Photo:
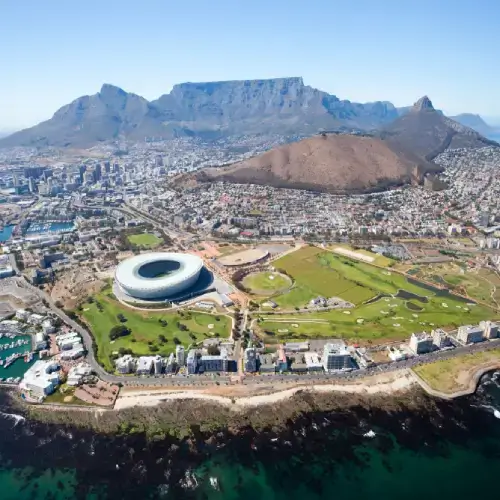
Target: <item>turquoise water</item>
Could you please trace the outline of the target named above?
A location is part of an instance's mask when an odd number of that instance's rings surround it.
[[[33,356],[33,360],[27,364],[24,360],[24,357],[18,359],[8,367],[0,366],[0,378],[5,379],[11,377],[22,377],[28,368],[34,363],[36,356]],[[4,360],[10,355],[14,353],[19,353],[23,354],[28,351],[32,351],[31,338],[28,334],[21,336],[17,336],[12,339],[4,337],[5,338],[0,338],[0,345],[10,344],[12,342],[18,339],[28,340],[29,344],[3,350],[0,350],[0,358]]]
[[[487,376],[478,394],[452,402],[436,401],[431,410],[417,411],[395,406],[389,413],[371,407],[333,413],[316,413],[305,416],[278,433],[271,429],[258,433],[248,427],[237,437],[221,432],[208,443],[203,439],[188,443],[167,438],[149,443],[140,435],[124,437],[105,436],[63,427],[54,427],[19,421],[14,417],[0,412],[0,496],[1,500],[54,499],[142,499],[305,500],[333,499],[338,500],[357,500],[366,498],[390,500],[468,500],[480,497],[499,498],[497,476],[500,465],[500,420],[494,416],[495,407],[500,409],[500,375]]]
[[[10,238],[15,227],[14,225],[7,225],[9,226],[5,226],[0,232],[0,242],[4,242],[10,239]]]

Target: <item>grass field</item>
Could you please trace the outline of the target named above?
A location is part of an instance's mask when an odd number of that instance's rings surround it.
[[[500,275],[493,270],[484,268],[478,269],[468,269],[465,263],[448,262],[446,263],[414,266],[409,272],[417,278],[423,279],[451,289],[477,300],[484,302],[493,307],[498,307],[500,304]]]
[[[83,303],[83,309],[80,313],[90,327],[98,348],[98,361],[107,369],[113,372],[114,368],[110,357],[113,352],[123,348],[131,349],[134,354],[141,355],[159,354],[164,356],[169,354],[175,350],[174,336],[186,347],[195,342],[213,336],[228,337],[230,332],[231,319],[227,316],[187,311],[169,313],[150,311],[140,311],[129,309],[107,295],[109,289],[94,296],[94,303]],[[109,333],[112,327],[121,324],[117,317],[121,312],[127,320],[124,324],[131,330],[131,334],[110,342]],[[98,308],[95,301],[99,302],[103,308],[101,313]],[[167,341],[161,342],[158,335],[163,335]],[[188,329],[182,332],[178,325],[183,325]],[[164,327],[158,320],[163,320],[168,323]],[[154,346],[159,349],[152,351],[150,346]],[[214,325],[210,330],[207,325]],[[195,336],[194,341],[190,335]]]
[[[429,297],[427,304],[393,297],[381,299],[370,304],[364,304],[349,310],[336,310],[303,314],[277,315],[261,315],[262,321],[258,323],[259,330],[266,341],[280,341],[291,338],[299,339],[329,337],[342,338],[349,341],[367,344],[407,339],[414,332],[429,331],[437,327],[455,328],[463,324],[476,323],[484,319],[493,319],[494,312],[478,305],[467,305],[450,297]],[[419,311],[408,309],[408,302],[422,310]]]
[[[415,282],[409,282],[404,275],[395,272],[334,255],[314,247],[306,247],[278,260],[275,264],[276,268],[283,269],[296,280],[296,286],[289,292],[272,299],[283,309],[304,306],[311,298],[321,295],[327,297],[338,296],[355,304],[354,308],[347,310],[336,310],[298,314],[276,315],[261,315],[258,324],[259,334],[268,342],[277,342],[292,338],[296,339],[330,337],[343,338],[347,340],[367,344],[407,339],[411,333],[438,328],[455,328],[463,324],[473,324],[485,319],[494,319],[498,316],[493,310],[478,304],[470,304],[460,298]],[[366,303],[367,299],[378,297],[374,302]]]
[[[419,295],[423,293],[421,288],[407,282],[405,277],[389,270],[384,270],[369,264],[348,259],[331,253],[315,247],[305,247],[278,260],[274,264],[276,268],[286,271],[295,281],[295,287],[289,292],[273,298],[276,303],[283,308],[300,307],[319,295],[329,298],[335,296],[359,305],[381,293],[390,294],[397,294],[400,288]]]
[[[475,372],[482,367],[486,367],[491,364],[500,363],[500,348],[488,351],[468,354],[450,359],[420,366],[414,368],[415,373],[421,377],[432,388],[448,394],[462,390],[467,389],[472,378]]]
[[[141,234],[134,234],[127,237],[131,244],[141,247],[146,248],[154,248],[160,245],[164,241],[156,235],[149,233],[143,233]]]
[[[243,285],[253,293],[257,295],[264,295],[268,296],[274,293],[288,289],[292,285],[292,281],[288,276],[274,272],[267,271],[265,272],[258,272],[247,275],[243,280]]]

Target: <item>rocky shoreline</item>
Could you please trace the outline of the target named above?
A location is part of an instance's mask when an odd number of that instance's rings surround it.
[[[256,462],[270,465],[296,457],[327,453],[333,461],[360,461],[356,449],[376,437],[377,447],[382,452],[393,448],[396,444],[416,450],[445,441],[465,442],[470,431],[479,432],[491,425],[491,415],[471,405],[471,396],[451,401],[431,397],[415,385],[411,390],[387,395],[369,395],[334,393],[297,392],[293,397],[275,404],[248,408],[234,413],[229,407],[204,401],[177,400],[151,407],[134,407],[118,411],[50,411],[24,405],[4,392],[0,393],[0,409],[4,418],[0,419],[0,430],[4,437],[0,449],[1,457],[9,457],[11,468],[34,467],[34,472],[61,467],[74,470],[78,477],[78,485],[106,482],[110,498],[146,498],[145,490],[155,494],[165,488],[176,498],[184,498],[196,479],[201,477],[198,468],[214,457],[224,455],[224,459],[251,469]],[[11,414],[24,415],[26,421],[19,419]],[[81,498],[89,491],[81,489]],[[330,447],[329,440],[336,444]]]

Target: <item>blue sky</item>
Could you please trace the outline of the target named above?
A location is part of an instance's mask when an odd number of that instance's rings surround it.
[[[429,95],[436,106],[450,113],[475,112],[487,116],[500,116],[500,1],[496,0],[250,0],[192,0],[185,2],[170,0],[74,0],[0,0],[0,130],[21,128],[51,117],[58,108],[79,96],[97,92],[105,81],[152,99],[168,92],[176,82],[303,76],[305,83],[353,101],[389,100],[399,106],[410,104],[423,94]]]

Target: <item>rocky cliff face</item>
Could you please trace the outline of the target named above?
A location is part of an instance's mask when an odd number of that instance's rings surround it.
[[[274,79],[195,83],[185,83],[174,86],[171,92],[152,102],[111,85],[104,85],[99,93],[79,98],[58,110],[50,120],[0,140],[0,146],[32,145],[85,146],[117,138],[141,139],[147,136],[167,137],[187,135],[206,137],[221,137],[235,135],[277,133],[285,135],[314,134],[321,130],[357,129],[368,130],[378,128],[398,117],[398,112],[390,102],[380,102],[361,104],[339,99],[335,96],[305,85],[302,78],[278,78]]]

